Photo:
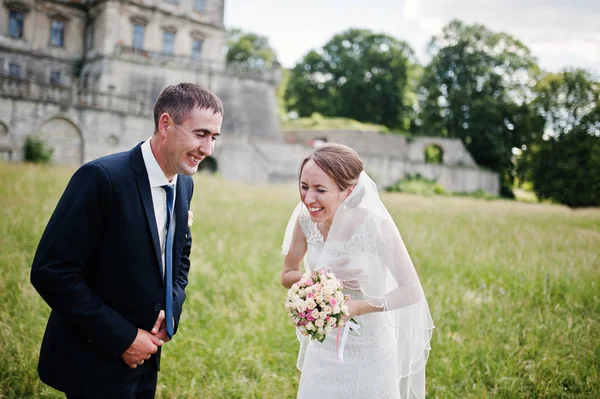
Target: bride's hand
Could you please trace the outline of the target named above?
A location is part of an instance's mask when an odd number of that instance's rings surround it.
[[[362,315],[362,305],[364,301],[362,300],[347,300],[343,303],[348,307],[349,316],[343,316],[341,320],[345,323],[352,318],[358,316]]]

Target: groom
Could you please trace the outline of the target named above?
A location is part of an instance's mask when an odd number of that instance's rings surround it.
[[[222,125],[223,111],[221,102],[215,94],[195,84],[182,83],[164,88],[154,104],[155,131],[151,138],[128,151],[107,156],[84,164],[72,177],[49,222],[38,246],[31,272],[31,283],[52,309],[41,347],[38,369],[41,380],[72,398],[154,398],[162,346],[176,332],[184,302],[190,264],[191,235],[188,226],[188,214],[193,192],[192,177],[202,160],[211,154]]]

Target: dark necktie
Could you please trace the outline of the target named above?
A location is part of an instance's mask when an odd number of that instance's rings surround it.
[[[167,335],[172,338],[174,332],[173,319],[173,307],[172,303],[173,297],[173,250],[174,228],[174,224],[171,223],[173,216],[174,194],[174,186],[169,185],[162,186],[166,193],[167,211],[167,220],[166,224],[167,230],[166,235],[165,258],[165,284],[166,288],[165,309],[165,319]]]

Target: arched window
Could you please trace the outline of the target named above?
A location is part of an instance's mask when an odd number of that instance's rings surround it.
[[[439,145],[433,144],[429,144],[425,149],[425,163],[438,164],[443,164],[443,150]]]

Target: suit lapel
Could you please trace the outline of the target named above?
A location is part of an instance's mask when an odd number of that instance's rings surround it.
[[[161,254],[160,245],[152,196],[151,189],[141,150],[141,144],[132,149],[131,152],[131,157],[133,166],[137,173],[137,184],[144,210],[148,226],[151,234],[154,250],[161,279],[164,284],[164,279]]]

